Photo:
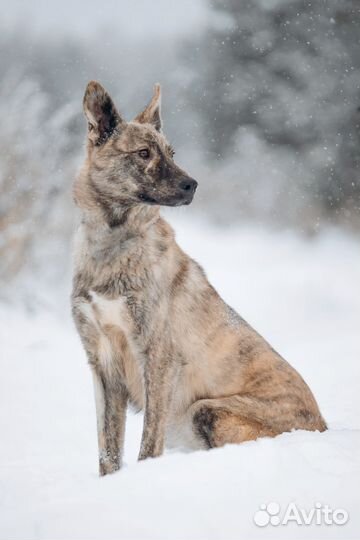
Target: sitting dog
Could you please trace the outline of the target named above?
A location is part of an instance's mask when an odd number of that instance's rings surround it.
[[[131,404],[145,413],[139,459],[158,456],[163,452],[164,445],[194,449],[219,447],[227,443],[239,443],[261,437],[271,437],[296,429],[324,431],[326,426],[310,389],[301,377],[260,335],[223,301],[208,281],[202,268],[177,245],[172,228],[160,215],[159,206],[175,206],[191,204],[198,183],[174,163],[174,152],[162,132],[160,110],[160,86],[156,86],[152,102],[132,121],[127,123],[119,113],[110,96],[98,82],[91,81],[87,86],[83,103],[88,126],[86,160],[74,184],[74,200],[81,210],[82,218],[75,240],[75,262],[72,299],[73,316],[93,373],[96,402],[100,475],[111,473],[121,467],[127,406]]]

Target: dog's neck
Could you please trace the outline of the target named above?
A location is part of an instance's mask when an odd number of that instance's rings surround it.
[[[160,225],[163,221],[160,216],[160,206],[141,203],[131,205],[118,202],[110,208],[107,200],[105,203],[89,188],[88,175],[81,174],[76,181],[74,187],[74,199],[81,212],[81,225],[78,237],[82,239],[86,258],[91,260],[100,267],[108,265],[113,266],[114,261],[128,265],[128,261],[134,261],[160,249],[157,239],[157,231],[165,226]]]
[[[82,223],[90,244],[97,247],[113,244],[122,245],[124,249],[128,244],[138,240],[143,242],[147,233],[160,218],[159,207],[142,204],[131,206],[120,206],[112,210],[111,221],[99,207],[95,213],[93,210],[82,209]]]
[[[87,168],[85,167],[75,180],[73,192],[75,202],[81,211],[82,217],[82,223],[89,237],[94,241],[103,240],[107,240],[112,237],[115,242],[127,241],[130,238],[141,237],[159,218],[159,206],[144,204],[128,204],[125,202],[118,201],[112,204],[108,201],[104,201],[96,192],[91,177]]]
[[[90,214],[83,211],[82,223],[75,241],[81,241],[79,268],[92,269],[92,275],[97,277],[101,282],[104,278],[117,281],[120,276],[127,276],[125,281],[129,284],[133,279],[138,280],[145,277],[139,274],[139,268],[146,275],[151,265],[161,259],[168,246],[173,238],[172,228],[161,218],[158,207],[141,204],[134,207],[125,209],[122,216],[121,224],[112,227],[103,219],[95,218],[94,214]]]

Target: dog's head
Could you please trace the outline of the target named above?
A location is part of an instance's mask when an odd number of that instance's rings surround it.
[[[126,122],[119,113],[110,96],[98,82],[92,80],[87,86],[83,101],[84,111],[88,124],[88,157],[87,164],[91,187],[100,203],[112,207],[142,203],[157,205],[176,206],[189,204],[192,200],[198,183],[174,163],[174,152],[161,131],[160,103],[161,99],[160,86],[156,85],[152,99],[146,108],[131,122]]]

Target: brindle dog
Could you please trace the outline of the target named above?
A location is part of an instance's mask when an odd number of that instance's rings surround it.
[[[144,423],[139,459],[158,456],[163,452],[164,445],[193,448],[209,448],[276,435],[296,429],[324,431],[326,426],[311,391],[299,374],[252,328],[222,300],[208,281],[202,268],[182,251],[175,241],[173,230],[159,214],[159,207],[190,204],[198,184],[174,162],[174,152],[161,131],[160,88],[157,84],[151,103],[132,122],[126,122],[119,113],[109,95],[99,83],[93,81],[88,84],[84,98],[84,110],[88,124],[87,157],[74,185],[74,198],[83,215],[76,239],[72,305],[74,318],[93,373],[96,399],[100,475],[111,473],[121,467],[127,405],[131,404],[144,411]]]

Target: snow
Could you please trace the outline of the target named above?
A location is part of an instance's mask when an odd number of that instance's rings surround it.
[[[0,539],[7,539],[168,539],[225,540],[257,538],[357,538],[360,532],[358,511],[359,459],[359,406],[358,391],[360,346],[358,336],[360,305],[358,282],[360,259],[357,239],[335,230],[326,231],[308,240],[293,233],[266,231],[254,228],[220,229],[185,219],[186,213],[179,212],[174,220],[180,244],[204,266],[210,279],[229,303],[260,332],[299,370],[314,391],[330,429],[324,433],[297,432],[205,452],[185,453],[173,452],[154,460],[136,463],[142,421],[141,414],[128,416],[124,470],[109,477],[98,478],[95,416],[91,376],[65,301],[69,286],[58,286],[56,292],[48,291],[48,306],[30,313],[16,305],[0,304],[1,377],[0,382]],[[308,511],[317,503],[347,510],[351,519],[344,525],[269,525],[260,529],[252,520],[261,504],[280,503],[281,514],[290,502]],[[56,298],[60,307],[54,308]]]

